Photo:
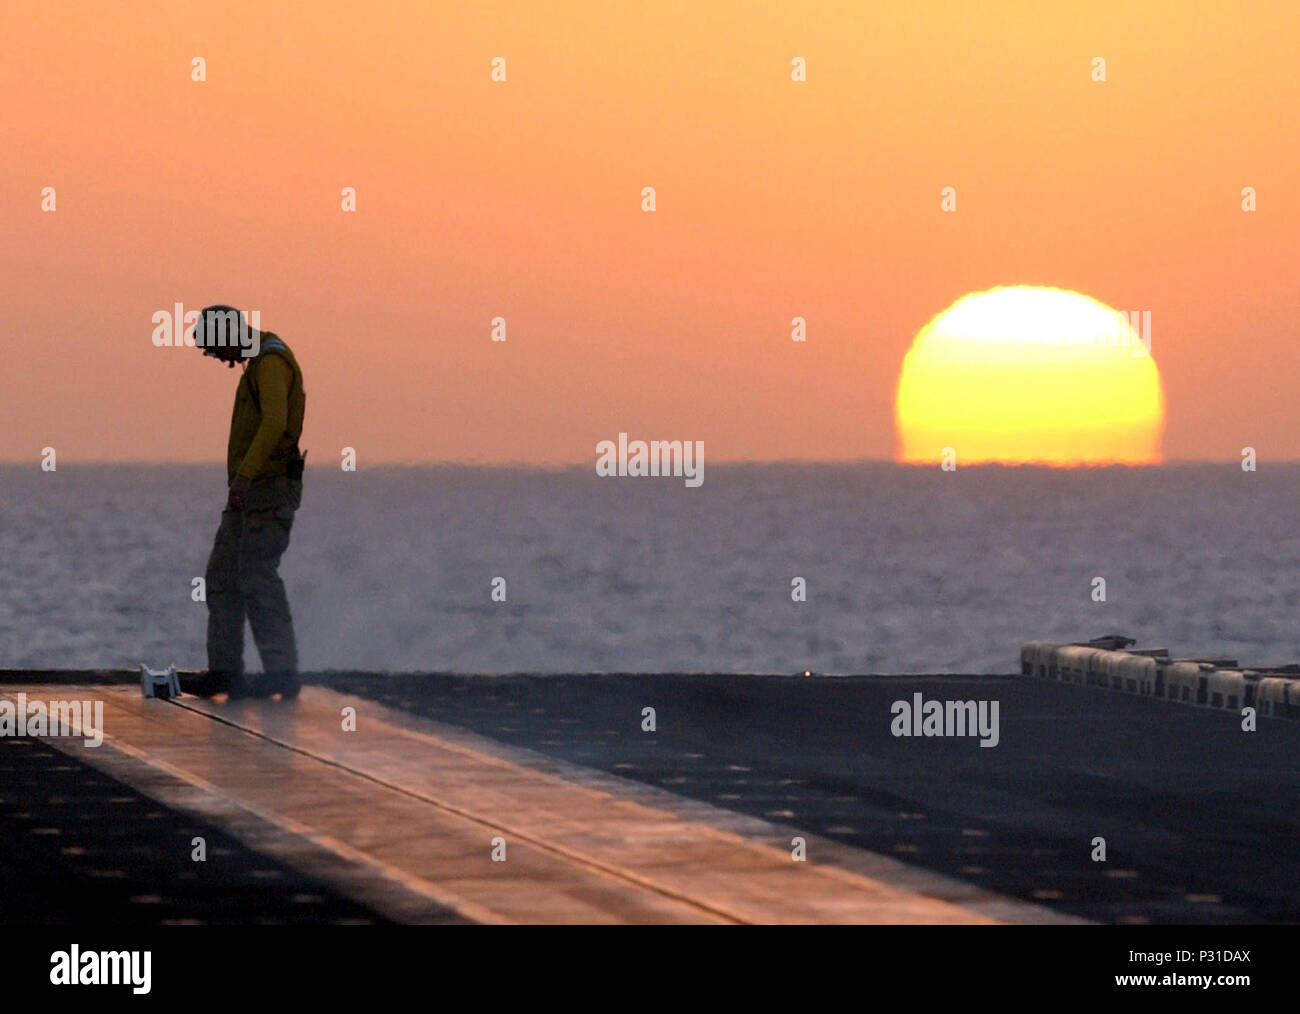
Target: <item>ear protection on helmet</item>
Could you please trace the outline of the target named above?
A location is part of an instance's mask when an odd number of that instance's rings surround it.
[[[239,346],[239,338],[246,326],[242,312],[235,307],[223,304],[215,304],[204,308],[200,313],[194,329],[195,346],[200,348],[205,356],[221,358],[218,349]],[[231,360],[227,360],[227,365],[232,368],[236,364]]]

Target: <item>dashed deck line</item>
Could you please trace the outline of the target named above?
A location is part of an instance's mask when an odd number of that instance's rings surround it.
[[[185,697],[173,703],[142,699],[135,688],[101,687],[73,696],[69,687],[22,687],[29,697],[91,697],[105,701],[105,748],[87,749],[77,740],[48,740],[90,764],[103,749],[129,759],[136,770],[151,769],[207,799],[241,810],[287,836],[371,871],[398,892],[432,901],[482,922],[982,923],[996,921],[984,913],[834,865],[793,861],[788,851],[610,790],[610,779],[599,789],[520,761],[519,750],[508,756],[440,734],[437,727],[361,699],[310,686],[294,704],[248,701],[226,704]],[[506,840],[507,861],[492,862],[492,838]],[[343,708],[356,708],[356,731],[342,730]]]

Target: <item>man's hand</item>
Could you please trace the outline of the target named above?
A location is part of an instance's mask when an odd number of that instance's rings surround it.
[[[241,513],[245,507],[244,500],[250,485],[250,481],[246,476],[236,475],[229,487],[227,509]]]

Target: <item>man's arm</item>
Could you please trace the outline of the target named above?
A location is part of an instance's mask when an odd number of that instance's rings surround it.
[[[280,355],[269,355],[253,364],[257,374],[261,419],[257,432],[231,484],[230,507],[236,510],[243,510],[243,497],[252,479],[265,464],[270,454],[284,433],[288,415],[288,396],[293,374],[291,367]]]

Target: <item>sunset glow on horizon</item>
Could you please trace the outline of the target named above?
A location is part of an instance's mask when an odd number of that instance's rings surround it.
[[[1079,293],[1044,287],[1014,286],[966,295],[922,328],[904,361],[897,391],[898,461],[933,464],[950,448],[960,463],[1038,463],[1058,465],[1153,464],[1161,460],[1160,440],[1164,422],[1164,399],[1159,374],[1138,314],[1135,328],[1132,318]]]
[[[296,352],[310,393],[303,443],[321,463],[353,446],[364,463],[592,465],[593,446],[614,434],[704,442],[710,462],[896,460],[898,370],[920,326],[961,296],[1024,280],[1085,294],[1111,308],[1150,312],[1167,419],[1158,443],[1079,445],[1088,459],[1237,461],[1246,445],[1268,460],[1300,460],[1300,359],[1294,347],[1300,297],[1300,132],[1293,127],[1300,91],[1295,65],[1300,9],[1287,0],[1198,8],[1136,2],[966,4],[667,0],[647,10],[576,0],[541,6],[510,0],[470,8],[406,0],[370,10],[330,0],[301,9],[236,0],[227,4],[141,0],[116,10],[57,0],[12,0],[0,15],[6,144],[0,146],[1,269],[9,359],[0,461],[30,463],[49,445],[67,462],[221,462],[232,385],[229,373],[151,340],[156,312],[223,302],[253,311]],[[1056,460],[1051,441],[1015,447]],[[949,441],[905,452],[932,459]]]

